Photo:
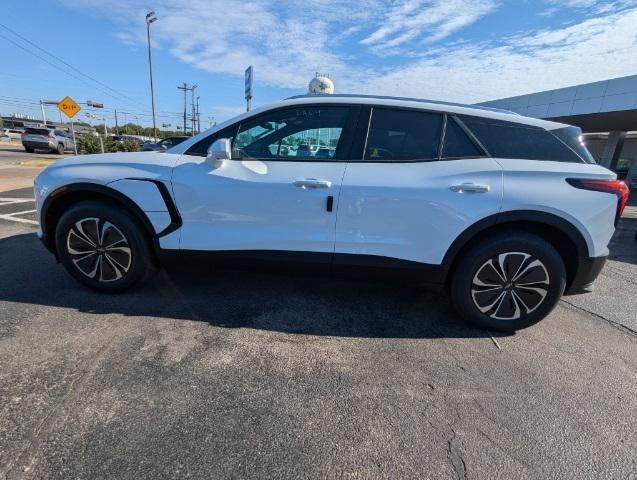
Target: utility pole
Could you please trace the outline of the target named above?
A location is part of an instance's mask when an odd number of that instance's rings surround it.
[[[186,121],[187,123],[187,92],[194,89],[194,85],[193,87],[189,87],[186,82],[183,82],[183,86],[178,86],[177,88],[184,91],[184,103],[183,124],[183,129],[185,135],[187,131]]]
[[[152,109],[153,127],[154,142],[157,142],[157,135],[155,114],[154,93],[153,83],[152,64],[151,48],[150,29],[150,24],[156,21],[157,17],[155,16],[155,12],[151,11],[146,16],[147,31],[148,49],[149,72],[150,78],[151,102]]]
[[[191,110],[192,132],[192,136],[195,136],[196,124],[195,103],[195,90],[197,87],[197,85],[193,85],[191,89]]]
[[[199,102],[200,97],[198,96],[197,95],[196,106],[196,115],[197,127],[197,131],[199,134],[201,130],[200,121]]]
[[[115,108],[114,112],[115,120],[115,127],[116,135],[119,135],[118,124],[118,120],[117,111]]]

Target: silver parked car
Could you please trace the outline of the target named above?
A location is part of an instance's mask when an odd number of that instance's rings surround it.
[[[27,152],[32,152],[36,150],[47,150],[62,155],[65,151],[74,149],[74,144],[70,134],[62,130],[50,128],[34,128],[28,127],[22,135],[22,144]]]

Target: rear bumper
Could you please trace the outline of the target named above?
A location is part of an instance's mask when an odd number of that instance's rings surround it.
[[[607,255],[597,257],[590,257],[580,258],[575,276],[565,292],[565,295],[572,295],[591,292],[593,289],[593,284],[606,263]]]
[[[22,143],[25,148],[40,149],[55,149],[56,145],[50,142],[40,142],[26,141],[22,141]]]

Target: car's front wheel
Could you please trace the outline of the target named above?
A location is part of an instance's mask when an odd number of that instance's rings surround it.
[[[68,210],[60,219],[56,228],[55,241],[60,260],[71,275],[85,285],[96,290],[113,291],[124,290],[143,280],[153,269],[152,255],[149,240],[135,219],[126,211],[104,202],[89,201],[79,203]]]
[[[484,239],[463,255],[456,267],[450,283],[450,292],[453,305],[467,321],[481,327],[499,331],[513,331],[529,327],[546,317],[554,308],[564,292],[566,281],[566,270],[562,258],[552,245],[538,236],[519,231],[506,231]]]

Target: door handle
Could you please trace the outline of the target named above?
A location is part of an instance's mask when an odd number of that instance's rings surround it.
[[[460,193],[464,192],[479,193],[486,193],[490,191],[490,186],[488,185],[469,183],[461,183],[463,184],[454,185],[449,188],[454,192]]]
[[[332,186],[332,182],[327,180],[320,180],[313,178],[307,178],[309,179],[297,180],[294,183],[294,185],[301,188],[306,189],[328,188]]]

